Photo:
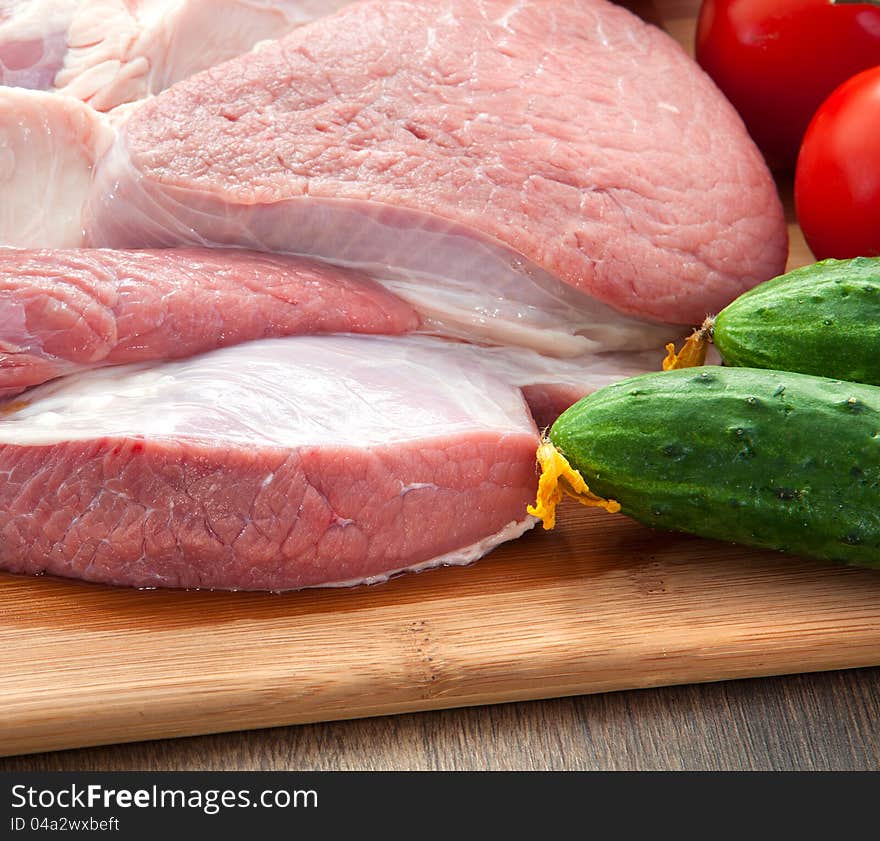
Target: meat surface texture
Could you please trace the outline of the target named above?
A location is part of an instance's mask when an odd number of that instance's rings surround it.
[[[89,243],[104,246],[231,245],[312,255],[382,274],[423,311],[457,331],[508,343],[555,342],[558,356],[588,352],[590,341],[612,340],[604,348],[657,346],[643,320],[693,325],[750,286],[777,274],[785,264],[787,234],[774,182],[734,110],[703,73],[666,34],[603,0],[440,0],[426,4],[387,0],[355,4],[267,46],[177,84],[138,109],[98,168],[85,220]]]
[[[395,335],[417,329],[420,322],[415,311],[368,278],[351,271],[303,259],[246,252],[181,249],[164,251],[58,250],[41,251],[0,249],[0,397],[18,393],[24,388],[89,367],[186,357],[227,345],[274,336],[339,332]]]
[[[0,240],[0,245],[54,248],[77,247],[82,244],[82,212],[91,181],[95,160],[113,140],[113,132],[108,123],[92,109],[77,100],[45,92],[0,86]]]
[[[35,250],[0,248],[0,398],[15,396],[30,386],[92,368],[182,358],[217,348],[268,337],[333,333],[397,335],[426,332],[417,312],[404,301],[359,272],[302,258],[234,250],[180,249],[132,251],[101,249]],[[524,389],[537,423],[544,426],[585,393],[658,364],[659,353],[628,354],[621,358],[600,354],[581,359],[555,359],[526,348],[499,346],[487,347],[425,337],[424,353],[455,359],[457,365],[488,369],[507,384]]]
[[[536,489],[534,457],[539,435],[518,391],[469,359],[432,352],[433,339],[335,336],[266,339],[159,366],[140,364],[70,376],[30,391],[26,405],[0,418],[0,534],[3,569],[23,573],[51,573],[118,585],[283,590],[310,586],[380,581],[401,570],[473,561],[501,542],[518,536],[535,522],[524,512]]]
[[[278,38],[314,18],[331,13],[352,0],[135,0],[83,0],[71,19],[63,65],[52,82],[58,92],[81,99],[101,111],[108,111],[123,104],[138,101],[198,72],[245,52],[260,42]]]
[[[0,85],[55,91],[77,98],[104,112],[145,98],[194,73],[241,54],[262,41],[275,39],[320,16],[330,14],[353,0],[0,0]]]

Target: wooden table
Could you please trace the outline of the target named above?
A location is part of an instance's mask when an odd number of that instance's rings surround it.
[[[679,769],[698,770],[880,770],[880,668],[603,694],[537,702],[499,705],[106,747],[0,759],[0,771],[69,770],[483,770],[625,770]]]

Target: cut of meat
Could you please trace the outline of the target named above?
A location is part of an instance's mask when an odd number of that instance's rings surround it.
[[[243,228],[234,210],[225,209],[198,193],[181,199],[180,214],[190,220],[186,223],[169,217],[161,201],[149,200],[144,192],[142,205],[116,205],[128,225],[134,219],[138,234],[129,238],[130,247],[164,247],[196,243],[206,247],[228,246],[282,253],[300,253],[363,271],[412,304],[435,332],[465,340],[526,347],[556,357],[581,357],[599,352],[645,350],[662,346],[675,331],[671,326],[629,316],[566,284],[523,257],[473,232],[414,211],[402,213],[373,203],[356,207],[350,202],[285,201],[256,208]],[[124,239],[91,236],[94,245],[126,247]],[[115,180],[115,190],[127,182],[124,177]],[[294,237],[304,244],[300,249],[291,244]],[[111,161],[120,151],[116,146],[109,153]],[[113,167],[105,157],[104,166]]]
[[[381,334],[389,336],[426,331],[414,309],[369,278],[354,271],[297,257],[252,252],[195,248],[135,251],[98,249],[40,250],[0,249],[0,397],[11,397],[32,386],[83,370],[140,361],[183,358],[217,348],[266,337],[327,333]],[[423,339],[434,354],[453,355],[461,366],[490,367],[498,378],[515,387],[523,387],[538,423],[545,426],[579,397],[618,379],[658,366],[660,353],[595,354],[582,359],[554,359],[522,347],[488,347]]]
[[[783,270],[787,232],[774,182],[736,114],[712,83],[667,35],[603,0],[445,0],[417,4],[389,0],[355,4],[267,46],[177,84],[136,111],[99,167],[84,221],[90,243],[105,246],[229,245],[306,254],[362,268],[388,283],[449,333],[573,356],[601,349],[657,347],[658,336],[644,320],[694,324],[750,286]]]
[[[162,251],[60,250],[39,251],[0,249],[0,397],[18,393],[24,388],[85,368],[138,361],[186,357],[219,347],[265,337],[334,332],[399,334],[419,328],[418,315],[406,304],[368,278],[351,271],[302,259],[245,252],[186,249]]]
[[[0,419],[0,536],[3,568],[15,572],[55,574],[120,585],[283,590],[311,586],[381,580],[400,570],[473,560],[534,525],[525,510],[536,489],[534,456],[539,436],[519,392],[469,357],[434,352],[434,344],[449,349],[455,345],[440,339],[320,336],[262,340],[159,366],[139,364],[69,376],[31,391],[25,404]]]
[[[71,22],[64,64],[53,81],[60,93],[82,99],[100,111],[108,111],[122,104],[143,99],[197,72],[245,52],[259,42],[280,37],[295,28],[319,16],[329,14],[353,0],[136,0],[82,0]]]
[[[97,249],[41,250],[0,249],[0,398],[16,395],[26,388],[86,369],[142,361],[182,358],[216,348],[265,337],[325,333],[359,333],[391,336],[428,330],[412,307],[366,276],[350,270],[297,257],[242,251],[192,248],[136,251]],[[619,379],[658,366],[659,352],[595,354],[573,359],[555,359],[524,348],[425,341],[435,354],[454,355],[460,365],[490,366],[498,378],[525,391],[538,423],[545,426],[579,397]]]
[[[0,216],[0,242],[38,246],[162,247],[164,251],[0,251],[0,397],[57,377],[0,407],[0,568],[126,585],[281,590],[382,580],[398,571],[471,561],[534,525],[524,509],[535,493],[538,429],[579,396],[618,378],[659,366],[661,345],[738,294],[784,268],[787,231],[774,183],[737,116],[710,81],[665,34],[602,0],[438,0],[428,3],[375,0],[361,3],[176,85],[146,102],[115,109],[117,129],[77,98],[19,90],[0,92],[0,180],[11,197]],[[222,0],[225,17],[204,0],[83,0],[79,13],[104,9],[100,26],[76,17],[67,68],[55,77],[63,90],[102,108],[135,101],[218,58],[231,44],[265,37],[259,23],[276,14],[260,0]],[[260,9],[213,43],[207,38],[206,9],[224,26],[244,6]],[[204,50],[191,50],[193,32],[207,39]]]
[[[92,109],[76,100],[41,91],[0,87],[0,218],[0,245],[53,248],[76,247],[82,244],[82,209],[88,192],[95,160],[113,140],[113,132],[108,123]]]
[[[0,0],[0,85],[12,86],[40,90],[51,88],[57,73],[63,64],[67,47],[67,34],[70,23],[81,0]]]
[[[279,38],[296,27],[333,12],[355,0],[0,0],[0,85],[55,91],[83,100],[102,112],[147,97],[201,70],[241,54],[262,41]]]

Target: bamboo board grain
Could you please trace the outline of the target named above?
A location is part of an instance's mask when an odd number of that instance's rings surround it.
[[[555,533],[533,532],[473,566],[432,571],[369,588],[279,595],[120,590],[59,580],[0,577],[0,753],[9,754],[325,720],[660,685],[880,664],[880,573],[814,563],[683,536],[657,533],[601,512],[567,508]],[[693,30],[694,3],[680,0],[658,4],[659,17],[686,44]],[[810,262],[809,254],[793,221],[791,266]]]

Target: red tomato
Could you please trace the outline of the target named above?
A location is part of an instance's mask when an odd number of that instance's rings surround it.
[[[794,166],[803,134],[817,108],[839,84],[864,69],[880,64],[880,5],[865,3],[832,4],[831,0],[704,0],[699,16],[696,40],[696,59],[735,106],[772,168],[789,169]]]
[[[798,218],[806,239],[818,260],[831,257],[844,259],[859,256],[880,256],[880,66],[859,74],[841,85],[822,105],[808,128],[797,164],[795,180],[795,201]]]

